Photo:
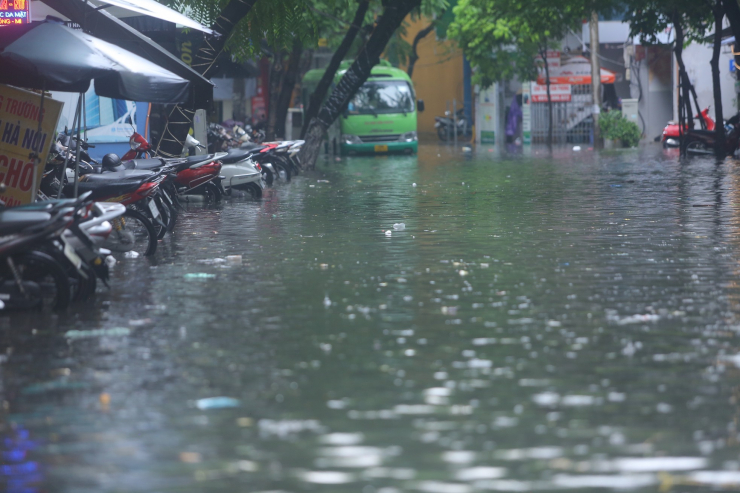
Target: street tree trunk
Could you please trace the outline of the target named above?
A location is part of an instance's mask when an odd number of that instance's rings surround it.
[[[369,6],[369,0],[360,0],[353,20],[348,29],[342,41],[337,49],[334,53],[325,71],[316,88],[311,95],[306,112],[303,117],[303,124],[301,134],[301,138],[305,138],[311,120],[317,116],[322,103],[326,97],[333,81],[336,73],[341,63],[351,47],[360,29]]]
[[[683,61],[682,54],[684,39],[683,26],[681,25],[679,16],[674,14],[673,19],[674,19],[675,39],[674,51],[677,63],[679,67],[679,83],[681,87],[681,100],[678,102],[685,107],[686,127],[693,128],[693,114],[690,97],[690,85]],[[680,134],[682,137],[684,126],[684,122],[679,122],[679,128]],[[681,148],[683,149],[683,144]]]
[[[323,104],[317,116],[311,120],[305,139],[306,141],[299,154],[299,160],[306,168],[313,168],[320,151],[321,143],[329,127],[337,118],[356,92],[368,78],[372,69],[379,62],[380,57],[392,35],[401,24],[411,10],[420,6],[422,0],[397,0],[387,3],[379,20],[371,36],[355,60],[334,89],[328,100]]]
[[[287,115],[295,88],[301,69],[301,62],[303,51],[303,45],[298,39],[294,40],[287,66],[284,72],[283,79],[275,109],[276,116],[275,131],[275,136],[284,139],[286,136],[286,119]]]
[[[602,143],[599,119],[601,104],[601,87],[599,53],[599,25],[598,14],[592,10],[589,26],[590,30],[591,70],[593,101],[593,113],[592,111],[593,125],[594,149],[602,149]]]
[[[412,49],[409,58],[409,64],[407,70],[407,75],[412,78],[415,65],[419,58],[417,50],[419,42],[423,39],[430,33],[434,30],[436,24],[436,20],[433,20],[427,27],[419,31],[414,38],[412,45]]]
[[[717,137],[715,151],[718,157],[725,157],[726,149],[724,122],[721,92],[721,87],[719,61],[722,37],[722,23],[724,16],[724,12],[721,4],[721,0],[715,0],[713,5],[714,27],[713,54],[710,63],[712,71],[713,89],[715,109],[715,130]]]
[[[274,52],[274,57],[271,66],[268,85],[269,89],[268,94],[268,116],[266,128],[266,141],[275,141],[275,129],[277,118],[277,108],[285,71],[285,53],[281,50]]]
[[[549,72],[549,65],[547,59],[547,45],[545,45],[540,49],[540,54],[544,62],[545,74],[546,89],[548,109],[548,127],[547,146],[551,149],[553,145],[553,128],[554,124],[553,103],[551,97],[551,88]]]
[[[220,36],[207,35],[202,45],[196,53],[193,60],[192,68],[200,73],[204,78],[209,78],[214,68],[216,62],[236,24],[246,16],[258,0],[230,0],[228,4],[224,7],[211,29]],[[195,113],[194,107],[192,103],[176,106],[169,112],[166,125],[162,132],[156,154],[166,157],[175,157],[180,156]]]

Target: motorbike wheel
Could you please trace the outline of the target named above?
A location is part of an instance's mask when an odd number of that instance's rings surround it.
[[[132,209],[127,209],[123,216],[113,220],[113,230],[104,245],[104,247],[118,253],[131,252],[135,252],[140,255],[149,256],[155,254],[157,247],[157,234],[154,227],[149,219],[141,213]]]
[[[437,128],[437,133],[440,140],[444,142],[448,141],[449,138],[447,128],[445,125],[442,125]]]
[[[171,209],[160,198],[156,198],[155,200],[160,213],[160,221],[165,225],[163,226],[156,221],[150,219],[155,230],[158,239],[163,239],[167,232],[171,230],[171,226],[173,222],[173,217],[171,213]]]
[[[262,167],[262,173],[264,177],[266,185],[272,185],[274,181],[274,175],[270,170],[265,167]]]
[[[170,204],[163,200],[164,205],[168,210],[170,216],[170,220],[167,226],[167,231],[173,231],[178,218],[179,214],[175,206]]]
[[[292,175],[296,176],[300,174],[300,167],[298,164],[298,159],[297,155],[293,157],[289,157],[288,159],[291,165]]]
[[[286,182],[291,182],[291,172],[290,167],[285,164],[282,160],[278,161],[274,163],[278,177]]]
[[[261,187],[255,183],[248,183],[239,188],[249,193],[253,199],[258,200],[262,198],[263,193]]]
[[[83,263],[82,269],[87,276],[87,280],[81,276],[78,276],[78,288],[74,300],[77,301],[86,300],[93,296],[95,293],[97,285],[97,277],[95,271],[87,265]]]
[[[39,289],[35,297],[23,301],[18,307],[25,307],[32,308],[40,306],[44,309],[64,310],[69,306],[73,292],[70,285],[69,278],[63,267],[51,256],[38,250],[12,256],[13,263],[22,283],[34,283],[38,285]],[[0,263],[0,285],[6,284],[12,287],[13,297],[20,300],[22,296],[18,291],[15,278],[5,257]]]
[[[689,155],[709,155],[714,154],[714,149],[707,147],[705,143],[698,140],[688,139],[683,145],[684,154]]]
[[[222,201],[223,195],[222,191],[220,186],[219,186],[213,182],[209,182],[205,184],[205,188],[210,190],[213,197],[214,203],[219,203]]]

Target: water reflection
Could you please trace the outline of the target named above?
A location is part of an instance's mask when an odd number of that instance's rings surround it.
[[[740,352],[735,341],[738,326],[738,175],[736,163],[696,159],[683,161],[656,148],[602,153],[532,150],[513,156],[478,148],[470,159],[448,146],[422,146],[418,156],[324,160],[317,174],[297,176],[290,185],[276,188],[259,204],[237,199],[217,208],[187,210],[155,261],[131,259],[117,265],[111,287],[83,310],[42,318],[34,313],[2,318],[4,435],[12,443],[37,443],[22,459],[3,456],[7,467],[32,461],[44,475],[17,476],[19,491],[269,491],[456,492],[620,489],[638,491],[678,491],[687,485],[730,490],[740,482],[737,429]]]

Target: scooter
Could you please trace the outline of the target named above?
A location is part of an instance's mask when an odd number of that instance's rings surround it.
[[[472,138],[472,129],[464,115],[464,108],[457,111],[455,118],[453,118],[451,111],[446,111],[444,117],[435,117],[435,127],[437,130],[438,137],[444,142],[454,139],[455,131],[455,127],[457,127],[457,138],[463,140]]]
[[[254,153],[237,148],[223,152],[219,152],[214,155],[222,164],[220,174],[221,184],[228,195],[232,195],[232,190],[240,190],[249,193],[253,198],[258,199],[262,197],[265,184],[262,178],[262,167],[256,162],[251,159]],[[198,141],[189,136],[187,145],[204,148]]]
[[[682,151],[688,155],[714,155],[717,143],[717,132],[714,130],[700,130],[690,129],[683,134]],[[740,113],[726,121],[725,128],[726,135],[725,142],[726,149],[729,154],[733,154],[740,149]]]
[[[31,308],[48,305],[56,309],[65,309],[71,300],[84,299],[95,293],[96,277],[106,281],[108,277],[108,267],[106,258],[111,252],[100,247],[100,239],[111,233],[112,227],[108,220],[120,215],[122,206],[116,210],[112,208],[95,211],[95,204],[89,199],[90,194],[84,194],[77,199],[54,200],[5,209],[0,201],[0,300],[0,308]]]
[[[225,194],[230,195],[232,188],[248,192],[255,198],[261,198],[264,187],[261,177],[262,170],[260,165],[249,159],[250,154],[242,152],[238,149],[230,149],[230,150],[202,156],[191,156],[180,159],[175,158],[161,161],[173,163],[205,161],[209,160],[222,163],[218,175],[218,186]],[[126,153],[122,159],[122,167],[129,169],[142,169],[143,161],[139,161],[141,157],[148,154],[151,150],[151,146],[145,138],[138,133],[134,132],[130,139],[131,150]],[[211,169],[194,166],[189,171],[183,170],[178,172],[176,182],[194,188],[203,185],[197,181],[204,174],[194,170],[198,169],[207,172]],[[186,149],[206,148],[198,141],[188,134],[185,144]],[[212,187],[205,186],[207,193],[212,191]],[[214,123],[211,127],[223,127]],[[220,200],[220,195],[216,198]]]
[[[680,146],[680,128],[678,123],[670,120],[662,132],[661,140],[664,148],[674,148]],[[693,117],[697,119],[702,118],[704,121],[706,126],[706,130],[711,131],[715,130],[715,122],[709,115],[709,106],[702,111],[700,115],[696,115]],[[686,125],[684,128],[684,134],[689,130]]]

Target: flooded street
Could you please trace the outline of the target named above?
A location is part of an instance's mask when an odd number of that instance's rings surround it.
[[[219,207],[182,212],[174,234],[161,242],[155,259],[123,259],[114,269],[109,290],[99,286],[97,298],[58,316],[28,313],[0,316],[3,483],[8,492],[360,492],[364,493],[577,490],[686,491],[687,486],[733,490],[740,484],[740,370],[737,337],[740,326],[740,169],[735,161],[683,160],[656,147],[603,153],[535,150],[527,156],[503,156],[483,146],[468,157],[448,146],[424,145],[417,156],[363,157],[319,160],[318,171],[273,188],[261,203],[234,198]]]

